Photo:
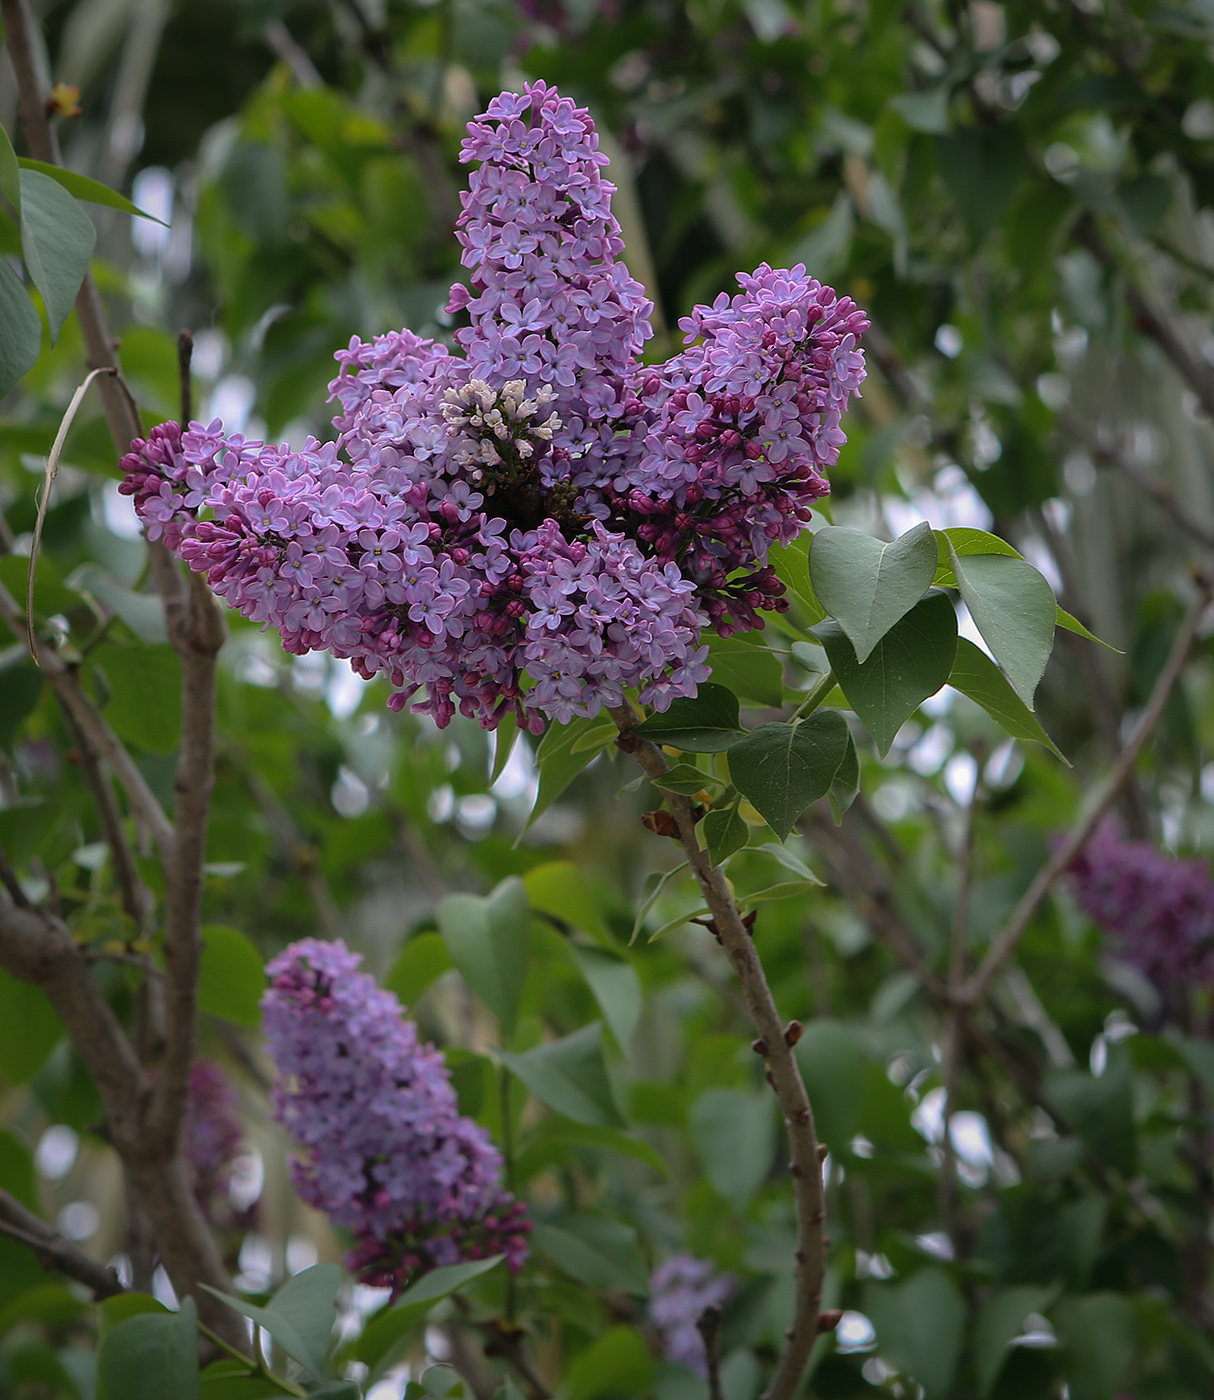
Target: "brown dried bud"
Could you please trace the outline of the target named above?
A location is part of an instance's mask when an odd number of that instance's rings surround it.
[[[622,752],[630,755],[635,753],[640,747],[641,741],[631,732],[626,731],[619,734],[616,740],[616,746]]]
[[[679,832],[677,824],[671,813],[662,808],[642,814],[642,824],[650,831],[656,834],[678,840]]]
[[[784,1033],[785,1044],[791,1047],[796,1045],[802,1037],[804,1030],[803,1024],[799,1021],[794,1019],[789,1022]]]
[[[817,1326],[818,1334],[832,1333],[838,1325],[843,1315],[843,1310],[835,1308],[822,1311],[819,1315]]]
[[[768,1053],[768,1047],[765,1041],[761,1038],[757,1038],[752,1042],[751,1047],[752,1051],[758,1055],[766,1057]]]

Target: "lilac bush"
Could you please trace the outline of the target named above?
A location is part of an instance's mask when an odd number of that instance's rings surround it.
[[[461,159],[478,161],[456,230],[470,282],[453,286],[449,310],[469,317],[455,337],[462,356],[406,330],[351,343],[331,388],[337,441],[292,450],[225,433],[221,423],[158,426],[123,459],[124,483],[151,538],[162,540],[244,616],[278,629],[289,652],[329,649],[367,678],[383,673],[396,689],[388,703],[398,709],[425,687],[415,706],[445,726],[457,709],[491,729],[509,712],[532,730],[621,703],[627,688],[660,710],[707,678],[705,627],[727,633],[762,626],[761,611],[786,606],[767,551],[802,531],[842,443],[841,414],[864,378],[862,311],[797,268],[739,275],[740,290],[681,321],[688,346],[664,365],[642,364],[652,305],[618,258],[623,248],[593,124],[585,110],[541,82],[499,96],[468,130]]]
[[[265,1042],[278,1072],[272,1098],[275,1116],[303,1151],[292,1164],[293,1182],[301,1198],[355,1238],[348,1266],[367,1283],[389,1286],[398,1294],[412,1277],[431,1268],[503,1253],[515,1271],[526,1261],[529,1223],[523,1206],[501,1188],[503,1161],[483,1128],[461,1115],[441,1052],[419,1041],[416,1026],[403,1018],[400,1001],[357,970],[362,959],[341,943],[307,939],[292,945],[266,967],[272,983],[263,1001]]]
[[[1104,823],[1070,867],[1072,889],[1080,906],[1115,940],[1119,951],[1151,978],[1161,982],[1214,978],[1214,880],[1204,859],[1180,860],[1161,852],[1149,843],[1125,840],[1113,823]]]
[[[707,1307],[724,1304],[733,1289],[733,1280],[727,1275],[718,1273],[711,1262],[682,1251],[668,1259],[652,1273],[650,1285],[649,1318],[658,1336],[665,1357],[703,1376],[707,1376],[707,1359],[704,1341],[696,1325]]]

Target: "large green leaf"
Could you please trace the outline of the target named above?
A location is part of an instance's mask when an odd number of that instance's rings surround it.
[[[741,1210],[762,1183],[771,1168],[776,1139],[775,1102],[769,1093],[750,1093],[735,1089],[710,1089],[696,1099],[691,1112],[692,1134],[708,1178],[723,1198]]]
[[[715,681],[724,685],[742,700],[765,706],[778,707],[783,701],[783,673],[779,658],[753,634],[740,633],[727,638],[710,638],[708,661]]]
[[[572,781],[612,739],[615,730],[604,726],[601,715],[590,719],[576,719],[564,725],[550,724],[536,752],[536,762],[539,772],[539,786],[535,803],[528,819],[528,827],[551,806]]]
[[[52,179],[76,199],[101,205],[169,227],[163,221],[139,208],[123,195],[98,181],[68,169],[29,158],[20,158],[18,165],[23,169],[37,172]]]
[[[980,1395],[985,1396],[991,1392],[1007,1358],[1010,1342],[1023,1332],[1025,1319],[1031,1314],[1041,1312],[1056,1290],[1045,1286],[1026,1285],[1006,1289],[989,1298],[983,1305],[979,1315],[974,1338],[975,1367]]]
[[[545,911],[575,928],[579,928],[602,941],[609,941],[610,935],[600,909],[600,900],[585,872],[571,861],[554,861],[532,868],[522,878],[532,905],[535,909]]]
[[[871,734],[881,757],[889,750],[902,724],[913,715],[921,703],[948,683],[957,644],[957,618],[951,599],[945,593],[933,592],[920,600],[881,637],[864,661],[859,660],[851,642],[836,623],[824,622],[816,630],[844,695]]]
[[[861,1106],[866,1080],[866,1062],[852,1031],[840,1021],[819,1017],[807,1024],[795,1051],[812,1107],[818,1139],[837,1153],[849,1143],[858,1130]]]
[[[384,988],[396,994],[405,1007],[412,1006],[437,978],[454,966],[445,940],[440,933],[429,932],[416,935],[407,941],[383,981]]]
[[[20,173],[21,195],[21,226],[23,257],[30,277],[43,296],[53,345],[72,306],[88,268],[96,237],[94,226],[77,202],[54,180],[36,170],[22,169]]]
[[[930,527],[923,522],[889,545],[863,532],[843,527],[824,527],[814,535],[809,562],[813,587],[825,610],[835,618],[854,646],[857,659],[863,663],[883,636],[918,602],[932,582],[937,562],[937,547]]]
[[[843,717],[835,711],[819,711],[805,720],[788,724],[773,723],[760,726],[730,748],[728,758],[731,778],[741,795],[751,803],[781,840],[786,837],[799,816],[810,803],[826,795],[847,755],[848,731]]]
[[[253,1029],[260,1024],[261,1014],[260,1004],[266,982],[261,956],[250,940],[237,929],[220,925],[208,925],[203,928],[198,987],[198,1006],[201,1011]]]
[[[20,279],[9,263],[0,257],[0,398],[8,394],[37,361],[41,346],[41,324],[36,310]]]
[[[1034,695],[1052,649],[1057,604],[1050,586],[1040,572],[1025,560],[1000,554],[962,555],[953,550],[953,566],[957,584],[973,619],[1018,696],[1032,710]]]
[[[1129,1059],[1123,1046],[1116,1046],[1110,1050],[1105,1071],[1099,1079],[1079,1070],[1056,1070],[1047,1076],[1046,1089],[1051,1100],[1071,1123],[1094,1157],[1128,1177],[1135,1170],[1137,1153]]]
[[[316,1380],[324,1379],[326,1361],[336,1317],[336,1299],[342,1278],[340,1266],[322,1262],[293,1276],[277,1290],[265,1307],[260,1307],[202,1285],[213,1296],[266,1330],[287,1355],[307,1369]]]
[[[943,1400],[948,1395],[960,1354],[966,1314],[965,1303],[954,1280],[940,1268],[927,1267],[900,1284],[870,1283],[865,1289],[863,1309],[875,1324],[880,1352],[895,1366],[911,1375],[924,1389],[926,1400]]]
[[[0,968],[0,1075],[12,1085],[24,1084],[36,1075],[64,1034],[64,1027],[47,996],[39,986],[16,979]]]
[[[937,162],[945,182],[959,209],[972,239],[977,243],[999,223],[1011,202],[1026,165],[1023,140],[1018,123],[1005,122],[989,127],[970,127],[936,138]]]
[[[0,125],[0,194],[6,196],[19,218],[21,200],[19,163],[6,131]]]
[[[710,682],[701,684],[694,698],[676,697],[665,712],[653,715],[637,726],[633,732],[654,742],[691,752],[715,753],[727,749],[742,731],[737,696],[724,686]]]
[[[97,1359],[97,1400],[199,1400],[199,1380],[197,1358],[197,1315],[193,1299],[186,1297],[179,1313],[149,1312],[129,1317],[113,1328],[102,1342]]]
[[[638,1397],[649,1395],[655,1364],[652,1354],[639,1333],[633,1327],[617,1326],[605,1331],[573,1360],[564,1379],[563,1400],[592,1400],[601,1395]]]
[[[987,711],[1012,737],[1042,744],[1058,757],[1066,761],[1037,719],[1015,692],[999,668],[980,648],[965,638],[959,637],[949,683]]]
[[[485,898],[460,893],[446,897],[438,907],[438,922],[452,960],[464,980],[496,1016],[507,1034],[513,1030],[530,960],[531,912],[525,888],[518,877],[509,877]]]
[[[643,995],[639,978],[634,967],[623,955],[598,948],[574,946],[573,954],[618,1045],[627,1054],[643,1007]]]
[[[103,643],[90,653],[90,661],[103,670],[110,697],[105,711],[106,717],[120,737],[142,749],[157,754],[174,753],[180,742],[181,716],[181,673],[178,658],[169,645],[124,647],[115,643]]]
[[[578,1122],[599,1126],[624,1127],[624,1122],[613,1096],[601,1050],[601,1023],[595,1022],[567,1036],[541,1045],[524,1053],[499,1052],[502,1060],[535,1097],[552,1109]]]
[[[1053,1316],[1059,1336],[1066,1349],[1065,1371],[1072,1400],[1114,1400],[1133,1361],[1136,1345],[1136,1322],[1134,1306],[1130,1298],[1117,1293],[1103,1292],[1080,1297],[1066,1296],[1054,1307]]]
[[[407,1333],[423,1319],[436,1303],[497,1266],[504,1256],[498,1255],[490,1258],[434,1269],[405,1291],[395,1304],[373,1316],[351,1349],[352,1358],[373,1368],[377,1367]]]
[[[620,1221],[589,1215],[562,1216],[558,1223],[536,1224],[531,1237],[537,1249],[555,1262],[572,1277],[591,1288],[600,1289],[610,1288],[641,1296],[648,1292],[648,1270],[637,1243],[636,1231]]]

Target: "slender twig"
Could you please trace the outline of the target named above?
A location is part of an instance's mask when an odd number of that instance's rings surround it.
[[[825,1206],[821,1162],[812,1111],[792,1047],[795,1042],[780,1017],[752,937],[743,921],[724,874],[697,840],[695,807],[689,797],[667,792],[666,801],[677,826],[679,838],[711,915],[711,925],[736,972],[758,1037],[755,1046],[767,1064],[768,1078],[777,1096],[788,1131],[796,1218],[795,1302],[792,1326],[764,1400],[791,1400],[799,1386],[816,1337],[825,1269]],[[659,747],[631,733],[638,717],[628,707],[614,707],[609,712],[620,731],[616,744],[634,757],[657,786],[669,767]]]
[[[722,1315],[722,1307],[718,1304],[712,1304],[705,1308],[697,1320],[696,1327],[702,1337],[706,1353],[709,1400],[724,1400],[724,1394],[721,1383],[720,1368],[720,1334]]]
[[[97,1301],[120,1294],[126,1290],[115,1272],[92,1259],[55,1231],[7,1191],[0,1188],[0,1233],[24,1245],[36,1253],[43,1263],[89,1288]]]
[[[263,26],[262,35],[269,47],[288,67],[297,84],[305,90],[316,90],[324,87],[324,83],[307,52],[294,38],[281,19],[271,19]]]
[[[1116,799],[1164,711],[1181,674],[1214,588],[1210,579],[1203,576],[1198,579],[1198,593],[1180,627],[1169,656],[1144,709],[1112,769],[1087,806],[1086,815],[1080,819],[1042,867],[995,938],[985,958],[961,991],[960,1002],[969,1006],[976,1005],[1016,947],[1019,940],[1057,880],[1067,870]]]
[[[19,908],[29,909],[33,907],[30,901],[26,895],[2,845],[0,845],[0,883],[4,886],[13,902]]]
[[[180,403],[180,423],[183,431],[192,419],[192,394],[191,365],[194,346],[193,338],[189,330],[182,330],[179,334],[177,343],[178,355]]]

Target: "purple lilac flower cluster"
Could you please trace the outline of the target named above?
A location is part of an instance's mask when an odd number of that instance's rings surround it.
[[[524,1206],[501,1188],[502,1159],[482,1128],[460,1113],[441,1052],[419,1041],[415,1025],[403,1019],[400,1001],[357,970],[362,958],[341,944],[308,939],[292,945],[266,967],[272,983],[263,1001],[266,1045],[278,1071],[273,1097],[275,1116],[304,1151],[292,1165],[293,1181],[301,1198],[354,1235],[355,1246],[348,1264],[367,1282],[401,1291],[411,1277],[437,1266],[504,1253],[510,1268],[519,1269],[526,1258],[529,1223]]]
[[[222,1068],[212,1061],[200,1057],[192,1064],[184,1128],[184,1148],[194,1194],[203,1216],[212,1227],[225,1230],[247,1228],[252,1225],[256,1207],[240,1212],[231,1203],[230,1190],[235,1163],[244,1139],[236,1092]]]
[[[1108,933],[1115,938],[1121,952],[1151,978],[1162,982],[1214,978],[1214,880],[1204,859],[1180,860],[1161,852],[1147,842],[1126,841],[1113,823],[1104,823],[1070,867],[1072,888],[1081,907]]]
[[[455,336],[463,356],[402,330],[339,353],[337,442],[294,451],[223,433],[222,423],[160,426],[123,458],[124,484],[147,527],[248,618],[279,628],[288,651],[329,650],[367,677],[385,673],[395,688],[394,709],[425,688],[415,707],[445,726],[457,709],[492,728],[511,711],[532,730],[620,703],[627,688],[661,710],[708,678],[702,631],[761,627],[760,611],[786,606],[766,552],[802,530],[842,442],[840,414],[863,380],[863,313],[797,268],[738,277],[742,290],[683,321],[689,347],[663,366],[640,364],[652,306],[618,258],[623,248],[590,116],[541,82],[495,99],[464,141],[462,160],[482,162],[471,178],[457,232],[471,284],[453,286],[449,309],[470,319]]]
[[[717,1273],[712,1263],[682,1252],[669,1258],[652,1273],[650,1285],[649,1318],[657,1334],[666,1358],[684,1366],[701,1376],[707,1375],[707,1359],[703,1339],[696,1325],[707,1307],[725,1304],[733,1288],[733,1280],[727,1275]]]

